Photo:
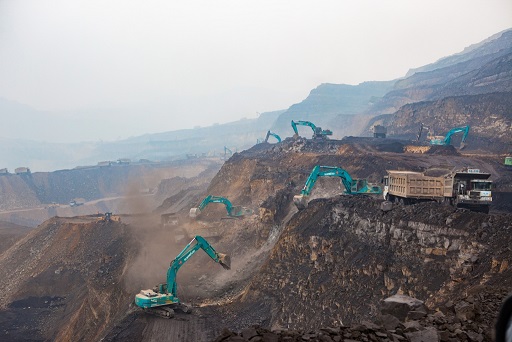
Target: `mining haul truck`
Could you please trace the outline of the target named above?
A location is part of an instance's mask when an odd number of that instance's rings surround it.
[[[481,172],[479,169],[464,169],[458,172],[454,171],[436,169],[428,170],[423,173],[408,171],[386,171],[389,173],[383,178],[384,188],[383,195],[386,200],[404,204],[410,204],[425,201],[435,201],[452,205],[458,208],[464,208],[476,211],[488,213],[492,200],[490,174]]]

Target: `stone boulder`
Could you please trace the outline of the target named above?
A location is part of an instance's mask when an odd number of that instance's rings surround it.
[[[423,301],[404,295],[397,294],[387,298],[382,302],[380,311],[382,315],[391,315],[397,318],[402,322],[406,321],[407,316],[410,312],[414,312],[418,316],[421,312],[425,315],[427,314],[428,310]]]

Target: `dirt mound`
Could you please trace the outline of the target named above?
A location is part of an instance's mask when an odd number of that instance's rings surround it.
[[[425,152],[425,154],[436,155],[444,155],[451,156],[460,155],[456,148],[454,146],[450,145],[432,145],[429,150]]]
[[[123,270],[130,261],[134,248],[128,237],[125,224],[113,222],[95,222],[89,217],[83,219],[84,223],[69,223],[66,219],[54,218],[33,231],[14,246],[0,255],[0,284],[3,290],[0,296],[0,329],[3,335],[13,340],[53,340],[58,341],[81,340],[98,340],[114,322],[124,315],[133,296],[120,286]]]
[[[0,221],[0,255],[6,250],[11,247],[14,243],[22,238],[30,232],[34,228],[17,225],[7,222]]]

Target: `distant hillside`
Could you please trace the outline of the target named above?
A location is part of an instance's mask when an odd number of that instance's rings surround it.
[[[495,53],[508,48],[511,46],[512,34],[512,29],[508,29],[495,34],[479,43],[473,44],[465,48],[462,52],[454,54],[448,57],[444,57],[433,63],[417,68],[411,69],[407,72],[406,77],[413,75],[414,73],[425,72],[443,68],[483,56]]]
[[[141,159],[148,159],[158,161],[185,159],[188,155],[199,156],[204,155],[220,157],[224,155],[224,145],[233,152],[248,148],[255,144],[257,140],[265,137],[267,131],[282,111],[265,112],[255,119],[244,119],[229,123],[200,128],[181,130],[145,135],[112,142],[85,142],[72,144],[60,143],[50,143],[13,139],[0,139],[0,169],[7,168],[13,173],[15,167],[24,166],[29,167],[34,171],[63,169],[70,168],[80,165],[95,165],[101,161],[110,160],[115,161],[120,158],[128,158],[134,161]]]
[[[37,172],[30,174],[14,175],[16,174],[0,175],[0,211],[4,211],[16,209],[33,207],[54,202],[60,204],[68,204],[71,199],[80,198],[86,201],[109,197],[123,196],[130,192],[138,193],[158,186],[160,180],[180,176],[190,178],[207,168],[217,165],[221,161],[206,159],[191,159],[181,161],[162,163],[152,163],[128,165],[115,165],[104,167],[92,167],[50,172]]]
[[[334,132],[334,137],[342,138],[345,135],[355,135],[363,128],[358,126],[357,133],[353,126],[357,127],[360,122],[355,116],[365,111],[381,97],[391,90],[395,81],[386,81],[384,82],[365,82],[358,85],[334,84],[323,84],[312,90],[307,98],[300,103],[292,105],[288,110],[281,114],[275,123],[272,128],[278,132],[289,132],[293,134],[290,124],[291,120],[304,120],[313,122],[315,125],[330,129]],[[312,135],[308,130],[308,137]]]
[[[470,95],[494,92],[503,92],[512,90],[511,58],[512,48],[512,29],[498,35],[492,40],[479,44],[465,53],[463,52],[434,63],[423,69],[419,68],[408,77],[397,81],[392,90],[373,106],[372,110],[374,114],[389,114],[398,110],[401,106],[411,103],[428,100],[434,100],[449,96],[462,95]]]
[[[470,132],[466,141],[468,150],[480,149],[502,153],[508,153],[512,147],[512,91],[502,93],[495,93],[449,97],[434,101],[428,101],[405,105],[392,116],[387,116],[386,123],[389,135],[404,138],[415,139],[422,122],[432,130],[435,135],[445,135],[450,128],[470,125]]]
[[[94,165],[103,160],[116,160],[120,158],[160,160],[184,159],[188,156],[222,156],[225,147],[234,152],[249,148],[270,129],[283,138],[294,135],[290,125],[290,120],[307,120],[322,128],[332,130],[334,140],[346,136],[371,135],[370,128],[375,123],[390,123],[389,118],[406,105],[428,101],[431,105],[442,99],[460,96],[475,96],[480,94],[507,93],[512,91],[512,28],[471,46],[458,53],[422,67],[410,70],[405,78],[389,81],[364,82],[358,85],[334,84],[325,83],[312,90],[302,102],[292,105],[286,110],[264,113],[255,119],[244,119],[234,122],[206,127],[150,134],[112,142],[95,142],[71,144],[55,144],[19,140],[10,135],[9,128],[13,114],[22,116],[24,121],[35,137],[45,133],[41,123],[42,113],[20,104],[0,99],[0,112],[7,114],[0,131],[0,169],[27,166],[35,170],[53,170],[61,168],[72,168],[77,165]],[[54,124],[64,127],[78,126],[84,130],[99,129],[98,123],[87,121],[86,115],[77,115],[70,118],[50,118]],[[437,131],[448,131],[452,126],[443,126],[441,122],[448,124],[449,120],[437,120],[439,113],[433,107],[425,121],[437,122]],[[310,138],[312,133],[309,128],[300,127],[300,134]],[[101,125],[101,129],[110,129],[117,124],[110,125],[107,117]],[[481,101],[493,100],[497,96],[479,97]],[[388,131],[400,134],[398,127],[391,126]],[[471,111],[466,110],[458,116],[473,115]],[[478,137],[478,131],[472,131],[472,138]],[[460,126],[465,122],[457,121],[453,126]],[[493,108],[494,104],[488,103],[488,108]],[[63,128],[62,135],[69,130]],[[512,111],[508,106],[505,111]]]
[[[273,127],[276,131],[283,130],[290,131],[290,120],[308,120],[325,129],[332,129],[334,138],[340,138],[347,135],[371,135],[370,127],[377,123],[384,123],[387,117],[381,115],[395,113],[404,105],[425,101],[434,101],[448,97],[512,91],[512,29],[499,33],[481,42],[468,47],[461,52],[444,58],[434,63],[409,71],[405,78],[394,81],[382,82],[364,82],[357,86],[329,84],[323,84],[311,91],[310,95],[302,102],[293,105],[279,117]],[[311,132],[304,129],[304,135],[309,137]],[[440,130],[447,130],[452,127],[440,127]],[[484,96],[484,100],[492,98]]]

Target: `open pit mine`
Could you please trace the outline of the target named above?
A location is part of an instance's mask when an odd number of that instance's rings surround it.
[[[450,146],[437,146],[421,152],[405,140],[383,138],[311,139],[296,137],[273,143],[264,142],[232,156],[221,165],[193,161],[185,166],[195,172],[172,175],[161,181],[156,192],[122,197],[99,213],[85,213],[86,204],[67,214],[47,218],[35,228],[8,223],[9,216],[3,216],[0,263],[0,341],[219,341],[493,341],[498,313],[512,286],[512,170],[495,154],[466,154]],[[400,171],[400,178],[390,171]]]

